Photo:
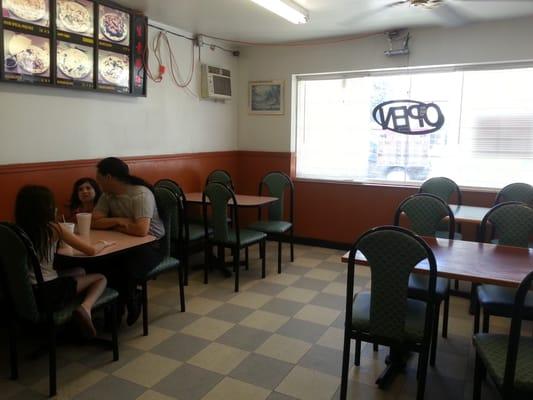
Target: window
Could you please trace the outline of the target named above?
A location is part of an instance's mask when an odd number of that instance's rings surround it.
[[[517,181],[533,183],[533,67],[512,66],[504,68],[462,69],[454,68],[403,70],[385,73],[297,76],[296,134],[297,138],[297,177],[306,178],[367,182],[418,183],[434,176],[447,176],[463,186],[496,188]],[[372,117],[373,108],[385,101],[406,100],[437,104],[444,117],[444,125],[438,130],[429,134],[407,135],[382,128]]]

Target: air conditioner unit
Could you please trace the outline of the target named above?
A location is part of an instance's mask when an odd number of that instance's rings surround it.
[[[203,98],[218,99],[226,100],[231,98],[231,74],[230,70],[204,64],[201,65],[201,94]]]

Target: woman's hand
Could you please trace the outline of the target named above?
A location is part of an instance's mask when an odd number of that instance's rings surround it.
[[[96,253],[98,253],[102,251],[104,249],[111,246],[115,245],[117,243],[114,241],[110,241],[100,240],[96,242],[94,246],[96,250]]]

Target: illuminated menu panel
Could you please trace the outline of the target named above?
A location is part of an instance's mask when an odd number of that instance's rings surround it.
[[[147,39],[146,35],[147,19],[142,15],[107,1],[77,0],[0,0],[2,11],[0,22],[0,56],[1,60],[0,75],[1,80],[134,95],[134,96],[146,96],[146,73],[144,67],[144,51]]]

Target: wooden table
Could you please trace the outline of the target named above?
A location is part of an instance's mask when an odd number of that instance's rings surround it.
[[[437,276],[477,283],[497,284],[503,286],[517,287],[526,275],[533,270],[533,249],[457,240],[424,237],[424,240],[428,243],[434,254],[437,262]],[[414,269],[427,274],[428,268],[427,262],[423,261]],[[366,264],[366,260],[362,254],[358,252],[356,259],[357,264]],[[342,256],[342,261],[347,263],[349,252]]]
[[[463,222],[479,224],[483,218],[490,209],[486,207],[479,207],[462,205],[452,204],[448,204],[454,215],[456,222]]]
[[[99,257],[120,252],[132,248],[150,243],[157,240],[155,236],[149,235],[142,237],[129,235],[119,232],[111,230],[91,230],[90,235],[90,241],[93,245],[102,240],[116,242],[114,245],[105,248],[100,252],[93,256],[90,256],[76,250],[73,250],[70,246],[61,248],[58,250],[57,254],[68,257],[89,258]]]
[[[261,207],[272,203],[279,200],[275,197],[263,196],[256,196],[248,195],[235,194],[236,199],[239,207]],[[186,193],[185,195],[187,203],[200,204],[202,203],[202,192],[193,192],[191,193]],[[228,205],[233,205],[231,199]],[[208,197],[205,201],[209,202]]]

